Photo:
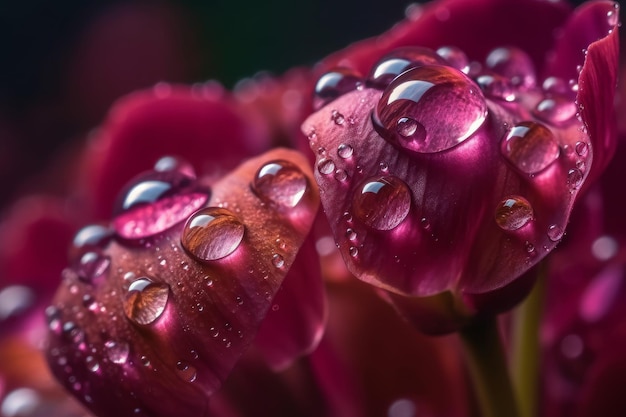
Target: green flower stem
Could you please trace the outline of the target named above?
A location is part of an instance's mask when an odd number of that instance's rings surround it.
[[[466,355],[466,359],[475,390],[477,394],[483,417],[519,417],[518,411],[512,385],[509,377],[507,364],[498,329],[496,317],[486,317],[477,319],[469,326],[460,331],[460,335]]]
[[[537,413],[537,406],[539,367],[539,325],[543,310],[543,304],[545,292],[545,265],[540,265],[538,281],[530,294],[514,313],[513,320],[512,351],[510,367],[516,394],[520,408],[520,417],[535,417]]]

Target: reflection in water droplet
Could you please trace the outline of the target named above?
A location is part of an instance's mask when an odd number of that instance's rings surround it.
[[[272,261],[273,265],[277,268],[282,268],[285,264],[284,258],[280,255],[278,254],[274,254],[272,258]]]
[[[510,129],[501,144],[501,149],[502,153],[509,162],[521,172],[527,174],[535,174],[545,169],[555,161],[559,155],[559,147],[553,134],[549,129],[542,125],[534,122],[522,122]]]
[[[190,217],[183,230],[181,237],[181,243],[183,247],[189,254],[202,261],[214,261],[225,257],[233,253],[239,246],[243,239],[245,231],[245,227],[237,217],[227,209],[215,207],[209,207],[200,210]]]
[[[314,106],[317,110],[342,95],[357,88],[361,83],[361,77],[351,69],[342,68],[338,68],[321,76],[316,84],[315,89]]]
[[[547,98],[538,103],[533,112],[535,116],[549,123],[558,124],[566,122],[573,119],[576,114],[577,110],[575,102],[561,97],[550,97],[552,98]]]
[[[256,174],[251,185],[252,190],[257,196],[263,200],[287,207],[294,207],[299,203],[307,188],[308,184],[306,176],[298,166],[292,162],[281,160],[277,160],[264,164]]]
[[[518,196],[513,196],[502,201],[497,207],[495,213],[495,220],[499,227],[507,231],[512,231],[517,230],[524,226],[533,219],[533,210],[529,202],[525,198]]]
[[[104,345],[107,357],[114,363],[119,364],[123,364],[127,361],[129,353],[129,345],[125,342],[118,342],[111,340],[107,340]]]
[[[35,300],[35,295],[31,289],[22,285],[10,285],[0,290],[0,322],[10,317],[18,316],[28,310],[33,304]]]
[[[338,146],[337,151],[338,156],[343,159],[347,159],[353,156],[353,148],[351,145],[342,143]]]
[[[92,251],[84,253],[75,267],[75,270],[81,280],[87,283],[93,284],[99,278],[106,274],[110,266],[111,261],[109,257],[104,255],[98,251]]]
[[[164,156],[157,161],[154,166],[154,170],[158,172],[162,172],[173,171],[180,173],[188,177],[192,178],[196,178],[196,174],[194,168],[189,162],[182,158],[173,156]]]
[[[133,322],[142,325],[147,325],[152,323],[158,319],[163,313],[167,305],[169,299],[170,289],[168,285],[164,283],[155,283],[146,277],[142,277],[133,282],[130,286],[124,302],[124,312],[127,318]]]
[[[411,192],[406,184],[401,179],[391,176],[368,179],[358,188],[353,201],[353,212],[356,217],[370,227],[377,230],[391,230],[398,226],[407,216],[411,207]]]
[[[556,242],[560,240],[563,236],[564,232],[562,228],[555,224],[553,224],[549,226],[547,233],[548,236],[551,241]]]
[[[66,339],[75,344],[81,344],[84,340],[84,331],[73,322],[69,321],[63,324],[62,329],[63,335]]]
[[[575,189],[579,188],[582,184],[583,180],[583,175],[580,169],[575,168],[568,171],[567,183],[571,189]]]
[[[512,102],[516,100],[516,94],[515,89],[511,84],[509,80],[496,74],[488,74],[486,75],[481,75],[477,77],[476,82],[487,97],[495,99],[503,100],[507,102]]]
[[[406,71],[393,80],[385,90],[372,116],[373,126],[383,138],[412,152],[431,153],[447,150],[466,140],[483,124],[487,114],[487,107],[485,99],[475,84],[466,75],[451,67],[437,66],[423,66]],[[414,134],[407,137],[402,135],[412,129],[403,129],[409,118],[417,124]],[[406,125],[411,128],[412,121]]]
[[[372,87],[382,89],[386,87],[396,77],[408,69],[426,65],[445,65],[446,61],[432,50],[428,48],[420,47],[406,47],[397,49],[383,57],[373,68],[367,80],[367,84]]]
[[[466,74],[469,72],[469,61],[467,55],[460,49],[456,47],[452,46],[445,46],[437,49],[436,53],[449,63],[449,65]]]
[[[51,305],[46,308],[45,311],[46,320],[48,324],[48,328],[53,332],[58,334],[61,330],[61,314],[60,310],[56,307]]]
[[[92,224],[84,227],[77,232],[73,240],[73,247],[76,249],[81,249],[86,247],[103,248],[109,241],[112,236],[112,230],[107,227],[96,224]]]
[[[352,246],[349,248],[349,252],[350,256],[354,258],[358,256],[359,251],[357,247]]]
[[[486,67],[497,74],[509,79],[513,85],[528,88],[535,86],[535,72],[532,60],[524,51],[518,48],[510,47],[501,47],[490,52],[485,61]]]
[[[92,372],[97,372],[100,368],[99,362],[92,356],[87,356],[85,359],[85,364],[88,370]]]
[[[333,160],[331,159],[323,158],[321,159],[320,159],[317,165],[318,170],[321,174],[328,175],[333,173],[335,169],[335,165]]]
[[[115,216],[113,220],[113,225],[118,235],[126,239],[140,239],[156,235],[181,222],[207,202],[208,197],[207,193],[197,188],[193,179],[176,171],[158,172],[154,171],[142,174],[128,185],[121,194],[116,205]]]
[[[3,399],[0,406],[0,414],[5,417],[24,417],[33,415],[40,406],[41,398],[35,390],[28,388],[18,388],[7,393]]]
[[[581,157],[585,157],[587,155],[589,148],[588,144],[585,142],[579,141],[581,142],[577,142],[575,146],[576,153]]]
[[[331,118],[336,125],[343,125],[345,121],[345,116],[336,110],[333,110],[331,114]]]

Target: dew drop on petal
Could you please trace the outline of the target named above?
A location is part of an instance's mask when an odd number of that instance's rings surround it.
[[[194,169],[192,165],[186,160],[180,157],[172,156],[164,156],[157,161],[154,166],[154,170],[158,172],[163,172],[174,171],[182,174],[188,177],[192,178],[196,178],[196,174]]]
[[[615,27],[619,22],[619,5],[616,3],[614,6],[614,10],[611,10],[607,12],[607,23],[608,23],[610,27]]]
[[[347,172],[345,170],[341,169],[337,169],[334,176],[336,180],[342,182],[347,180],[348,176]]]
[[[321,174],[328,175],[332,174],[334,172],[335,168],[335,164],[333,160],[329,158],[323,158],[318,161],[317,166],[318,170]]]
[[[411,151],[421,153],[431,153],[443,151],[452,148],[470,137],[483,123],[487,114],[487,105],[482,93],[466,75],[454,68],[442,66],[423,66],[408,70],[393,80],[385,90],[372,116],[373,126],[382,137],[392,143]],[[412,129],[405,129],[405,125],[409,128],[413,122],[406,123],[410,119],[418,125],[413,136],[405,137],[401,132],[408,133]]]
[[[392,176],[372,178],[363,182],[357,190],[353,200],[353,210],[355,217],[370,227],[377,230],[391,230],[398,226],[407,216],[411,207],[411,192],[407,185],[401,180]]]
[[[170,289],[168,285],[164,283],[155,283],[146,277],[142,277],[132,282],[128,289],[124,303],[124,312],[127,318],[133,322],[140,325],[148,325],[156,321],[163,314],[168,302],[170,293]]]
[[[111,263],[110,258],[99,251],[93,250],[95,251],[90,251],[83,254],[75,266],[75,271],[81,281],[94,284],[96,280],[107,273]]]
[[[520,171],[527,174],[535,174],[545,169],[557,159],[559,155],[559,146],[552,132],[546,127],[538,123],[532,122],[522,122],[510,129],[501,144],[501,149],[502,153],[509,162]]]
[[[449,65],[466,74],[469,72],[469,60],[467,56],[460,48],[452,46],[445,46],[437,49],[436,53],[449,63]]]
[[[570,90],[568,85],[566,81],[561,78],[557,77],[547,77],[542,84],[542,87],[545,92],[553,94],[565,94]]]
[[[343,114],[336,110],[333,110],[331,113],[331,118],[333,122],[337,125],[343,125],[345,121],[345,118]]]
[[[123,191],[116,205],[115,216],[113,220],[113,225],[118,235],[123,238],[132,240],[146,238],[159,234],[186,219],[209,199],[207,193],[197,188],[193,179],[176,171],[157,172],[153,171],[140,176]]]
[[[349,249],[349,253],[351,257],[356,258],[358,255],[359,251],[357,247],[353,246],[352,245]]]
[[[347,159],[353,156],[353,148],[351,145],[342,143],[338,146],[337,151],[338,156],[343,159]]]
[[[494,99],[505,100],[503,101],[510,102],[515,101],[516,97],[516,93],[514,88],[508,79],[505,78],[496,74],[489,74],[485,75],[481,75],[476,78],[476,82],[487,97]]]
[[[96,372],[100,369],[100,365],[98,361],[92,356],[87,356],[85,359],[85,364],[88,370],[92,372]]]
[[[287,207],[294,207],[299,203],[307,188],[308,184],[307,178],[300,168],[295,164],[291,162],[283,160],[276,160],[265,164],[257,172],[252,182],[251,187],[254,193],[260,198],[265,201]]]
[[[90,294],[85,294],[83,297],[83,306],[89,310],[92,311],[96,311],[98,306],[98,304],[93,296],[89,295]]]
[[[10,285],[0,289],[0,322],[10,317],[18,316],[28,310],[33,304],[36,298],[34,292],[28,287],[21,285]]]
[[[272,258],[272,264],[277,268],[282,268],[285,264],[284,257],[278,254],[274,254]]]
[[[127,361],[129,354],[129,345],[125,342],[120,341],[118,342],[111,340],[109,340],[104,343],[104,347],[106,352],[107,357],[114,363],[119,364],[123,364]]]
[[[338,68],[321,76],[316,83],[315,90],[314,106],[317,110],[345,93],[355,90],[362,82],[361,78],[359,74],[350,69],[344,68]]]
[[[568,186],[572,189],[576,189],[580,187],[582,185],[583,179],[583,174],[580,169],[576,168],[572,169],[571,168],[568,172],[567,182]]]
[[[48,327],[51,331],[58,334],[61,330],[61,322],[62,324],[61,315],[61,311],[57,307],[53,306],[48,306],[45,310],[45,315]]]
[[[184,249],[191,255],[201,261],[214,261],[225,257],[233,253],[239,246],[243,239],[245,231],[245,227],[235,214],[226,209],[217,207],[209,207],[200,210],[192,215],[186,223],[181,236],[181,243]]]
[[[563,229],[559,226],[555,224],[551,224],[548,228],[547,234],[549,239],[554,242],[558,241],[563,237],[564,233]]]
[[[581,141],[576,143],[575,148],[576,153],[581,157],[585,157],[588,153],[589,147],[587,143]]]
[[[73,322],[69,321],[63,324],[62,329],[63,336],[69,341],[75,344],[81,344],[84,340],[84,331]]]
[[[500,228],[507,231],[512,231],[517,230],[524,226],[534,218],[533,210],[531,205],[525,198],[518,196],[513,196],[503,200],[496,208],[495,215],[495,221]]]
[[[485,61],[486,67],[495,73],[509,79],[514,86],[519,86],[527,88],[534,87],[536,80],[534,66],[532,60],[528,54],[519,48],[509,47],[501,47],[490,52]]]
[[[94,224],[83,227],[77,232],[73,240],[72,246],[76,249],[80,249],[88,247],[93,247],[102,248],[107,244],[112,236],[113,232],[111,229],[102,225]]]
[[[561,97],[554,97],[550,98],[547,98],[539,102],[535,109],[533,110],[533,114],[538,118],[548,123],[557,124],[563,123],[573,119],[576,114],[577,109],[574,101],[571,101]]]
[[[178,374],[180,378],[187,382],[194,382],[197,377],[197,373],[196,369],[192,366],[183,361],[179,361],[176,365],[176,369]]]
[[[367,80],[368,85],[375,88],[385,88],[394,79],[399,75],[408,69],[426,65],[446,65],[446,61],[432,50],[428,48],[420,47],[406,47],[395,50],[381,59],[373,68]]]

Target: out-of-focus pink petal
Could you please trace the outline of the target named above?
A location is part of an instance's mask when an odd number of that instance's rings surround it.
[[[131,177],[150,168],[161,157],[167,155],[182,157],[189,161],[199,174],[222,174],[242,161],[269,147],[268,127],[258,114],[235,103],[221,86],[209,83],[190,87],[173,86],[168,84],[158,84],[151,90],[134,93],[118,101],[109,114],[107,121],[93,133],[86,155],[81,183],[83,191],[92,202],[96,218],[109,218],[118,191]]]
[[[309,237],[300,249],[294,263],[289,271],[275,297],[272,306],[263,323],[255,340],[255,344],[273,369],[284,369],[298,356],[309,353],[316,348],[323,334],[326,317],[326,306],[323,282],[321,278],[319,259],[315,250],[313,239]]]
[[[304,156],[292,151],[275,150],[244,163],[235,171],[212,185],[210,197],[202,208],[190,216],[178,217],[197,196],[176,187],[150,201],[144,200],[146,188],[163,186],[167,178],[179,178],[183,173],[168,171],[130,188],[125,202],[139,197],[114,218],[115,238],[87,246],[75,265],[64,270],[64,279],[51,307],[46,310],[50,332],[49,363],[55,375],[80,401],[99,415],[126,414],[157,416],[206,415],[209,398],[226,378],[241,355],[251,344],[280,286],[311,226],[319,205],[316,187]],[[116,221],[122,217],[135,226],[127,229]],[[273,170],[276,165],[286,170]]]

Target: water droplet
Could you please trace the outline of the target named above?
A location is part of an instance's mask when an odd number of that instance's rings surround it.
[[[7,393],[2,400],[0,407],[0,414],[5,417],[23,417],[35,415],[41,407],[41,399],[39,395],[35,390],[28,388],[18,388]]]
[[[277,268],[282,268],[285,264],[284,258],[280,255],[278,254],[274,254],[272,258],[272,264]]]
[[[579,188],[582,184],[583,180],[583,175],[580,169],[574,168],[575,169],[570,169],[568,172],[567,183],[571,189],[575,189]]]
[[[591,248],[592,253],[595,258],[601,261],[606,261],[612,258],[618,253],[619,249],[619,245],[615,239],[609,236],[601,236],[594,241]]]
[[[501,150],[504,156],[519,170],[523,173],[530,174],[535,174],[545,169],[557,159],[559,155],[559,147],[553,134],[548,128],[540,124],[532,122],[522,122],[508,131],[506,136],[501,145]]]
[[[18,316],[28,310],[33,304],[35,300],[35,295],[31,289],[22,285],[10,285],[0,290],[0,322],[10,317]]]
[[[589,148],[588,144],[585,142],[580,141],[582,142],[576,142],[575,149],[576,153],[581,157],[585,157],[587,155]]]
[[[547,233],[548,236],[551,241],[556,242],[560,240],[563,236],[564,232],[562,228],[555,224],[553,224],[549,226]]]
[[[104,345],[107,357],[114,363],[119,364],[123,364],[127,361],[129,354],[129,345],[125,342],[118,342],[111,340],[109,340],[104,343]]]
[[[345,121],[345,118],[342,113],[338,112],[337,110],[333,110],[331,114],[331,118],[333,122],[337,125],[343,125]]]
[[[98,307],[98,303],[96,301],[94,297],[86,293],[83,297],[83,306],[89,310],[92,311],[96,311]]]
[[[171,156],[164,156],[157,161],[154,166],[154,170],[158,172],[163,172],[174,171],[182,174],[190,178],[196,178],[196,174],[194,169],[192,165],[187,161],[181,157]]]
[[[281,160],[276,160],[265,164],[257,172],[251,185],[252,190],[260,198],[265,201],[287,207],[295,207],[300,201],[308,186],[308,182],[306,176],[298,166],[292,162]]]
[[[534,216],[532,207],[528,201],[524,198],[519,196],[513,196],[502,201],[497,207],[495,213],[495,220],[498,226],[504,230],[508,231],[512,231],[520,229],[533,219]]]
[[[452,46],[445,46],[437,49],[436,53],[449,63],[449,65],[466,74],[469,72],[469,61],[467,55],[460,49],[456,47]]]
[[[207,202],[208,197],[207,193],[197,188],[193,179],[176,171],[157,172],[154,171],[142,174],[123,190],[117,203],[113,225],[118,235],[126,239],[140,239],[156,235],[181,222]]]
[[[542,86],[543,90],[548,93],[555,94],[566,94],[569,90],[568,84],[563,79],[556,77],[549,77],[544,80]]]
[[[349,251],[350,256],[354,258],[358,256],[359,251],[357,247],[353,246],[350,246]]]
[[[151,363],[150,359],[146,356],[142,355],[140,359],[141,363],[144,367],[148,367],[152,364]]]
[[[618,25],[619,21],[619,5],[616,3],[614,6],[614,10],[611,10],[607,12],[607,23],[608,23],[610,27],[614,27]]]
[[[487,107],[484,97],[474,83],[466,75],[451,67],[437,66],[423,66],[406,71],[393,80],[385,90],[372,116],[373,126],[383,138],[408,150],[420,153],[430,153],[443,151],[452,148],[470,137],[483,123],[487,114]],[[399,122],[404,118],[412,120],[419,125],[410,141],[398,131],[399,124],[404,127],[405,121]]]
[[[327,175],[328,175],[333,173],[335,169],[335,165],[333,160],[329,158],[321,158],[317,164],[318,171],[322,174]]]
[[[534,67],[532,60],[524,51],[518,48],[510,47],[504,47],[496,49],[489,53],[485,61],[486,67],[495,73],[509,79],[513,85],[528,88],[535,86],[536,79]]]
[[[99,278],[107,273],[111,263],[110,258],[104,255],[99,251],[89,251],[82,255],[79,261],[75,266],[75,270],[80,280],[84,281],[84,282],[93,284]]]
[[[146,277],[142,277],[134,281],[130,286],[124,302],[124,312],[127,318],[133,322],[142,325],[149,325],[158,319],[163,313],[167,305],[171,288],[166,283],[155,283]]]
[[[85,364],[88,370],[92,372],[96,372],[100,369],[100,365],[98,361],[92,356],[87,356],[85,359]]]
[[[45,311],[46,320],[48,324],[48,328],[53,332],[58,334],[61,330],[61,311],[56,307],[51,305],[46,308]]]
[[[545,99],[538,103],[533,112],[533,114],[540,119],[553,124],[559,124],[567,122],[573,119],[576,114],[577,110],[576,106],[574,102],[561,97],[554,97]]]
[[[505,78],[496,74],[490,74],[486,75],[481,75],[477,77],[476,82],[487,97],[495,99],[503,100],[507,102],[513,102],[516,98],[515,90],[508,79]]]
[[[342,182],[347,180],[348,176],[347,172],[346,171],[342,169],[339,169],[335,171],[335,173],[334,178],[338,181]]]
[[[342,143],[338,146],[337,151],[338,156],[343,159],[347,159],[353,156],[353,148],[351,145]]]
[[[318,109],[346,93],[355,90],[362,82],[361,77],[357,73],[350,69],[344,68],[338,68],[321,76],[316,84],[315,89],[314,108]]]
[[[377,230],[391,230],[398,226],[407,216],[410,210],[411,204],[411,193],[407,185],[401,180],[392,176],[375,178],[367,180],[361,185],[357,191],[353,201],[353,212],[356,217],[370,227]]]
[[[428,48],[420,47],[405,47],[396,50],[385,56],[374,66],[367,80],[367,84],[372,87],[381,89],[386,87],[394,79],[399,75],[408,69],[426,65],[446,65],[446,61],[432,50]]]
[[[179,377],[185,381],[190,382],[194,382],[197,377],[197,373],[196,369],[192,366],[184,362],[180,361],[176,363],[176,367]]]
[[[215,207],[209,207],[200,210],[190,217],[185,226],[181,236],[181,243],[183,247],[189,254],[202,261],[214,261],[225,257],[233,253],[239,246],[243,239],[245,231],[245,227],[241,221],[231,212],[227,209]]]
[[[352,241],[356,239],[357,235],[357,234],[353,229],[349,228],[346,231],[346,238]]]
[[[534,253],[535,249],[535,246],[531,243],[527,241],[525,242],[525,246],[527,253],[531,254]]]
[[[102,248],[107,244],[112,236],[113,232],[110,228],[97,224],[93,224],[84,227],[77,232],[73,240],[73,245],[74,249],[82,249],[87,247]]]

